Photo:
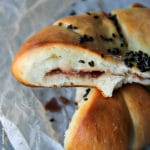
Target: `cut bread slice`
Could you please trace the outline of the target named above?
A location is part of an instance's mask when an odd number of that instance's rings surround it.
[[[103,12],[87,12],[89,13],[63,18],[57,21],[52,25],[40,31],[27,40],[21,47],[14,60],[12,66],[12,72],[18,81],[30,86],[54,87],[69,86],[95,87],[102,91],[104,96],[112,96],[113,89],[119,88],[123,84],[135,82],[146,85],[150,84],[150,62],[149,50],[145,49],[141,51],[137,51],[136,47],[136,43],[140,44],[136,37],[134,42],[135,48],[133,49],[128,49],[128,43],[129,41],[124,38],[119,27],[119,23],[113,15],[109,15]],[[138,64],[137,56],[142,59],[143,63]],[[141,14],[146,13],[141,8],[137,8]],[[141,36],[140,38],[143,38],[143,42],[145,37]],[[131,18],[135,20],[133,15]],[[150,47],[148,43],[146,47]],[[144,21],[149,22],[149,19]],[[145,55],[148,58],[145,60]],[[128,9],[130,14],[130,9]],[[138,27],[138,32],[140,32]]]

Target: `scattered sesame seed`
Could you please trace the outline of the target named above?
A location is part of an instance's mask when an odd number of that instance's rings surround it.
[[[112,37],[115,38],[116,36],[116,34],[114,33],[112,33]]]
[[[78,29],[78,27],[74,26],[70,24],[70,25],[67,26],[67,29],[72,29],[70,30],[74,29]]]
[[[86,88],[86,92],[83,96],[83,98],[87,98],[87,96],[91,90],[89,87],[87,90]]]
[[[124,44],[122,43],[121,42],[120,47],[124,47]]]
[[[126,53],[124,57],[125,57],[124,61],[125,65],[129,67],[133,67],[133,62],[141,72],[143,72],[150,71],[150,57],[147,55],[149,54],[143,53],[141,50],[137,52],[130,51]]]
[[[86,12],[87,15],[91,15],[91,13],[90,12]]]
[[[117,48],[113,48],[112,51],[113,56],[114,55],[118,55],[120,52],[121,51]]]
[[[71,16],[76,15],[75,9],[74,11],[73,9],[70,13]]]
[[[80,60],[77,62],[81,63],[85,63],[85,61],[84,60]]]
[[[88,99],[89,98],[84,98],[84,101],[87,101]]]
[[[79,43],[81,44],[85,42],[90,42],[94,41],[94,38],[90,36],[87,36],[85,33],[84,35],[79,37]]]
[[[71,24],[67,26],[67,29],[73,29],[73,26]]]
[[[78,104],[79,103],[75,101],[74,104],[75,105],[77,106]]]
[[[53,122],[56,120],[53,118],[52,118],[48,121]]]
[[[88,62],[88,63],[90,67],[94,67],[94,61],[92,61]]]
[[[104,35],[100,35],[101,40],[108,42],[112,42],[114,40],[112,38],[108,38],[103,36]]]
[[[101,54],[101,57],[104,58],[104,54]]]
[[[58,25],[61,26],[62,26],[62,22],[59,22]]]
[[[78,29],[78,27],[74,26],[73,25],[73,29]]]
[[[100,17],[98,15],[94,15],[93,17],[94,19],[98,19]]]
[[[107,49],[107,52],[110,53],[111,53],[111,49]]]
[[[82,37],[84,36],[80,36],[79,39],[79,43],[81,44],[85,42],[84,38]]]

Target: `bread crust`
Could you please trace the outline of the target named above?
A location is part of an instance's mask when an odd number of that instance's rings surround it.
[[[88,100],[85,102],[83,102],[75,113],[72,119],[65,137],[65,150],[77,150],[75,149],[82,150],[84,149],[89,150],[121,150],[127,150],[128,148],[128,144],[133,133],[132,132],[132,122],[127,108],[125,104],[122,96],[119,92],[114,94],[113,97],[109,98],[104,98],[101,93],[96,89],[95,89],[89,93]]]
[[[102,149],[109,150],[128,150],[126,149],[136,150],[140,149],[150,144],[150,131],[149,127],[150,121],[149,117],[150,105],[150,94],[141,86],[137,84],[128,84],[119,90],[114,93],[113,97],[109,98],[106,98],[101,95],[101,92],[96,89],[92,89],[88,94],[88,100],[84,101],[80,104],[73,117],[68,130],[65,137],[65,149],[68,150],[82,149],[91,150],[104,150]]]
[[[150,24],[150,10],[149,8],[135,7],[131,7],[133,8],[123,9],[117,9],[112,11],[112,13],[116,15],[120,26],[124,36],[128,44],[128,48],[134,50],[134,51],[138,51],[140,50],[150,55],[150,49],[149,51],[150,43],[150,32],[149,28]]]

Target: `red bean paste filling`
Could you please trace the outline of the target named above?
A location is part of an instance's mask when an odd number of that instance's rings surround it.
[[[59,74],[73,75],[77,75],[81,77],[89,76],[91,78],[97,78],[103,74],[105,72],[97,71],[86,72],[82,71],[74,71],[66,72],[58,68],[56,69],[55,69],[45,73],[45,76],[49,76]]]

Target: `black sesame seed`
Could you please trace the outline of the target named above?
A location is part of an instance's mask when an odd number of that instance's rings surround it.
[[[124,44],[122,43],[121,42],[120,47],[124,47]]]
[[[91,89],[89,87],[87,90],[86,88],[86,92],[83,96],[85,99],[89,93]]]
[[[120,52],[121,51],[117,48],[113,48],[112,51],[113,56],[114,55],[118,55]]]
[[[88,99],[89,98],[84,98],[84,101],[87,101]]]
[[[108,38],[103,36],[104,35],[100,35],[101,40],[108,42],[112,42],[114,40],[112,38]]]
[[[91,15],[91,13],[90,12],[86,12],[87,15]]]
[[[67,26],[67,29],[78,29],[78,27],[74,26],[70,24],[70,25]]]
[[[88,39],[90,41],[94,41],[94,38],[90,36]]]
[[[94,19],[98,19],[100,17],[96,15],[93,16]]]
[[[92,61],[88,62],[88,63],[90,67],[94,67],[94,61]]]
[[[137,52],[141,55],[143,55],[143,52],[140,50]]]
[[[110,53],[111,53],[111,49],[107,49],[107,52]]]
[[[130,51],[125,54],[125,58],[124,62],[128,67],[132,67],[133,66],[133,62],[141,72],[143,72],[150,71],[150,57],[147,55],[149,54],[143,53],[141,50],[137,52]]]
[[[148,58],[148,54],[144,53],[144,58],[147,59]]]
[[[128,65],[128,59],[126,57],[124,60],[125,65]]]
[[[84,38],[82,37],[84,36],[80,36],[79,39],[79,43],[81,44],[85,42]]]
[[[129,61],[128,59],[124,59],[124,62],[127,67],[132,68],[133,66],[134,65],[130,62]]]
[[[78,29],[79,28],[75,26],[71,27],[74,29]]]
[[[53,122],[56,120],[53,118],[51,118],[50,121]]]
[[[131,68],[134,66],[132,63],[128,63],[128,67]]]
[[[71,16],[76,15],[75,9],[74,11],[73,9],[70,13]]]
[[[114,33],[112,33],[112,37],[115,38],[116,36],[116,34]]]
[[[85,33],[84,35],[79,37],[79,43],[81,44],[85,42],[91,42],[95,39],[93,37],[89,36],[88,37]]]
[[[86,41],[87,38],[87,35],[85,34],[84,33],[83,37]]]
[[[73,26],[72,25],[68,25],[67,28],[69,29],[73,29]]]
[[[101,54],[101,57],[104,58],[104,54]]]
[[[61,26],[62,26],[62,22],[59,22],[58,25]]]
[[[85,61],[84,60],[80,60],[77,62],[81,63],[85,63]]]
[[[150,68],[150,56],[148,59],[148,63],[147,63]]]

